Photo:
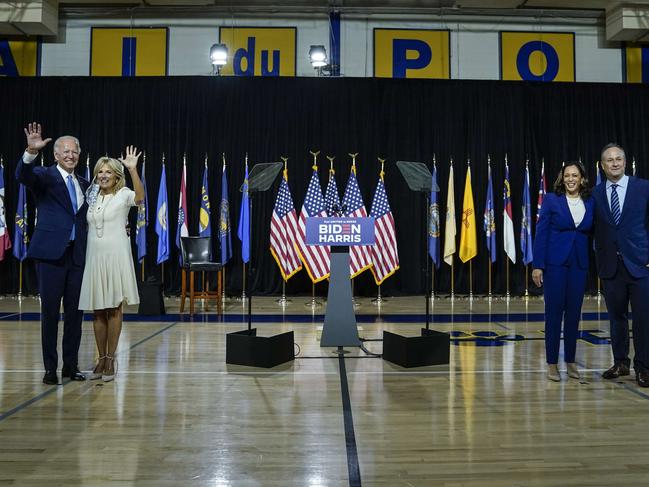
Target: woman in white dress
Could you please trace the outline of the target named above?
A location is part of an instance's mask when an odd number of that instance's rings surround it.
[[[143,203],[145,196],[143,186],[137,171],[137,163],[140,155],[135,147],[129,145],[126,149],[126,157],[118,160],[107,157],[100,158],[94,167],[93,182],[87,193],[88,209],[87,220],[89,224],[85,266],[81,290],[79,309],[94,311],[94,329],[99,358],[90,380],[101,379],[106,382],[113,380],[116,372],[115,355],[121,331],[123,314],[122,307],[123,303],[132,304],[140,303],[130,243],[125,227],[130,207]],[[124,166],[128,169],[134,186],[134,191],[125,186]]]

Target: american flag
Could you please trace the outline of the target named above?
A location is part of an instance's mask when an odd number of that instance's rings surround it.
[[[358,218],[359,217],[367,217],[367,213],[362,198],[356,177],[356,169],[354,164],[350,175],[342,202],[342,206],[346,212],[345,216]],[[350,274],[352,278],[360,274],[372,266],[372,262],[370,246],[350,246]]]
[[[314,283],[321,281],[329,277],[330,271],[330,246],[324,246],[306,245],[305,241],[306,231],[306,219],[310,217],[327,217],[325,206],[317,171],[317,166],[313,165],[313,173],[307,191],[302,209],[300,213],[296,246],[302,261],[309,275]]]
[[[341,207],[340,202],[337,186],[335,179],[335,173],[334,169],[329,169],[329,179],[325,194],[325,204],[327,215],[331,217],[338,216]]]
[[[372,262],[372,272],[378,286],[399,268],[399,262],[394,219],[389,204],[385,188],[382,171],[375,192],[370,212],[370,216],[375,218],[375,245],[371,246]]]
[[[288,184],[286,171],[285,170],[280,186],[272,215],[270,229],[270,250],[278,265],[283,278],[286,281],[302,268],[299,256],[296,249],[296,242],[298,230],[297,216],[293,201]]]

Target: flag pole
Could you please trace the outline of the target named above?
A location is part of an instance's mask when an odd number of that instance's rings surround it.
[[[382,285],[378,284],[377,289],[377,296],[375,299],[371,299],[373,303],[379,306],[384,303],[388,301],[384,299],[383,300],[381,293],[381,286]],[[379,157],[377,157],[377,158],[381,165],[380,176],[382,178],[383,178],[384,172],[384,166],[386,159],[383,159]]]
[[[161,276],[162,292],[164,298],[164,261],[160,264],[161,266]],[[165,161],[165,155],[163,151],[162,156],[162,163],[163,169],[164,171]],[[166,188],[166,184],[165,182],[165,186]],[[158,218],[157,216],[156,214],[156,218]]]
[[[20,261],[19,266],[19,281],[18,300],[22,300],[23,270],[23,263],[24,262]]]
[[[311,300],[306,303],[305,302],[305,306],[310,307],[312,310],[323,305],[315,299],[315,284],[316,283],[312,282],[312,296]],[[321,151],[308,151],[313,157],[313,166],[317,166],[317,157]],[[287,158],[281,157],[285,164],[285,169],[287,162]],[[352,281],[352,301],[353,299],[353,279]]]
[[[245,293],[246,285],[246,263],[242,261],[242,289],[241,300],[244,301],[246,300],[246,291]],[[248,154],[246,151],[245,156],[245,166],[247,172],[248,157]]]
[[[455,295],[455,291],[454,274],[454,255],[451,255],[451,288],[450,297],[453,299]]]
[[[292,301],[286,297],[286,281],[283,277],[282,282],[282,293],[281,297],[276,300],[276,303],[280,305],[280,306],[284,306]],[[286,157],[280,156],[280,157],[284,163],[284,171],[287,171],[287,164],[288,158]]]
[[[354,307],[355,308],[360,306],[360,304],[356,301],[354,293],[354,277],[352,277],[351,280],[351,285],[352,303]],[[356,157],[357,157],[359,153],[348,153],[348,154],[352,159],[352,166],[351,170],[355,175],[356,173]]]
[[[472,264],[472,260],[470,260],[469,263],[469,299],[472,300],[473,298],[473,279]]]
[[[143,257],[141,264],[141,279],[143,283],[145,279],[145,277],[144,258]],[[143,156],[143,161],[142,174],[144,175],[146,160],[146,151],[144,151]],[[87,164],[87,168],[89,167],[88,164],[88,158],[86,162]],[[145,229],[142,231],[146,231],[146,227]],[[89,159],[89,154],[88,157]],[[136,225],[137,227],[137,222]]]
[[[222,303],[225,304],[226,294],[226,268],[225,263],[222,267],[221,271],[222,293],[221,297],[220,298]],[[222,160],[223,164],[222,168],[224,173],[226,169],[226,166],[225,153],[222,153]],[[229,215],[229,211],[228,209],[228,213]],[[228,223],[228,227],[230,226]]]
[[[492,266],[491,259],[489,256],[488,261],[488,299],[491,300],[492,298]]]
[[[509,263],[509,259],[506,254],[505,259],[506,257],[506,299],[509,300],[510,298],[510,274]]]

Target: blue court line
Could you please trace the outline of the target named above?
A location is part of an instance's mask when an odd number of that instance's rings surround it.
[[[0,422],[23,410],[33,404],[41,400],[58,391],[59,387],[63,387],[69,383],[74,381],[68,380],[63,382],[60,385],[52,386],[47,390],[28,400],[20,404],[4,413],[0,414]],[[137,342],[127,349],[129,351],[157,336],[178,324],[179,323],[173,323],[145,338]],[[121,351],[115,355],[121,355],[124,351]]]
[[[503,326],[500,322],[533,322],[544,321],[545,317],[544,313],[503,313],[499,314],[479,313],[464,313],[460,314],[431,314],[431,323],[448,323],[463,322],[486,323],[495,322]],[[160,322],[199,322],[247,323],[247,315],[238,313],[221,315],[215,314],[197,314],[193,316],[175,313],[158,316],[146,316],[133,313],[125,313],[123,321]],[[258,323],[322,323],[324,319],[324,314],[253,314],[252,321]],[[425,314],[356,314],[357,323],[375,323],[380,322],[403,323],[418,323],[425,322]],[[40,321],[40,312],[26,312],[4,316],[0,316],[0,321]],[[584,312],[581,321],[607,321],[609,315],[605,312]],[[85,315],[86,321],[92,321],[91,316]]]
[[[361,479],[359,461],[354,429],[353,419],[351,405],[344,355],[339,354],[339,370],[341,385],[341,394],[343,409],[343,415],[346,447],[349,481],[350,487],[361,487]]]

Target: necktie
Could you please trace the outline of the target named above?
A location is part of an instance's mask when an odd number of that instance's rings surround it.
[[[72,175],[67,175],[67,187],[71,200],[74,213],[76,214],[78,209],[78,204],[76,190],[73,179]],[[75,228],[74,223],[71,231],[70,240],[75,240]]]
[[[618,184],[611,184],[611,210],[614,221],[617,226],[620,220],[621,214],[619,198],[617,191]]]

